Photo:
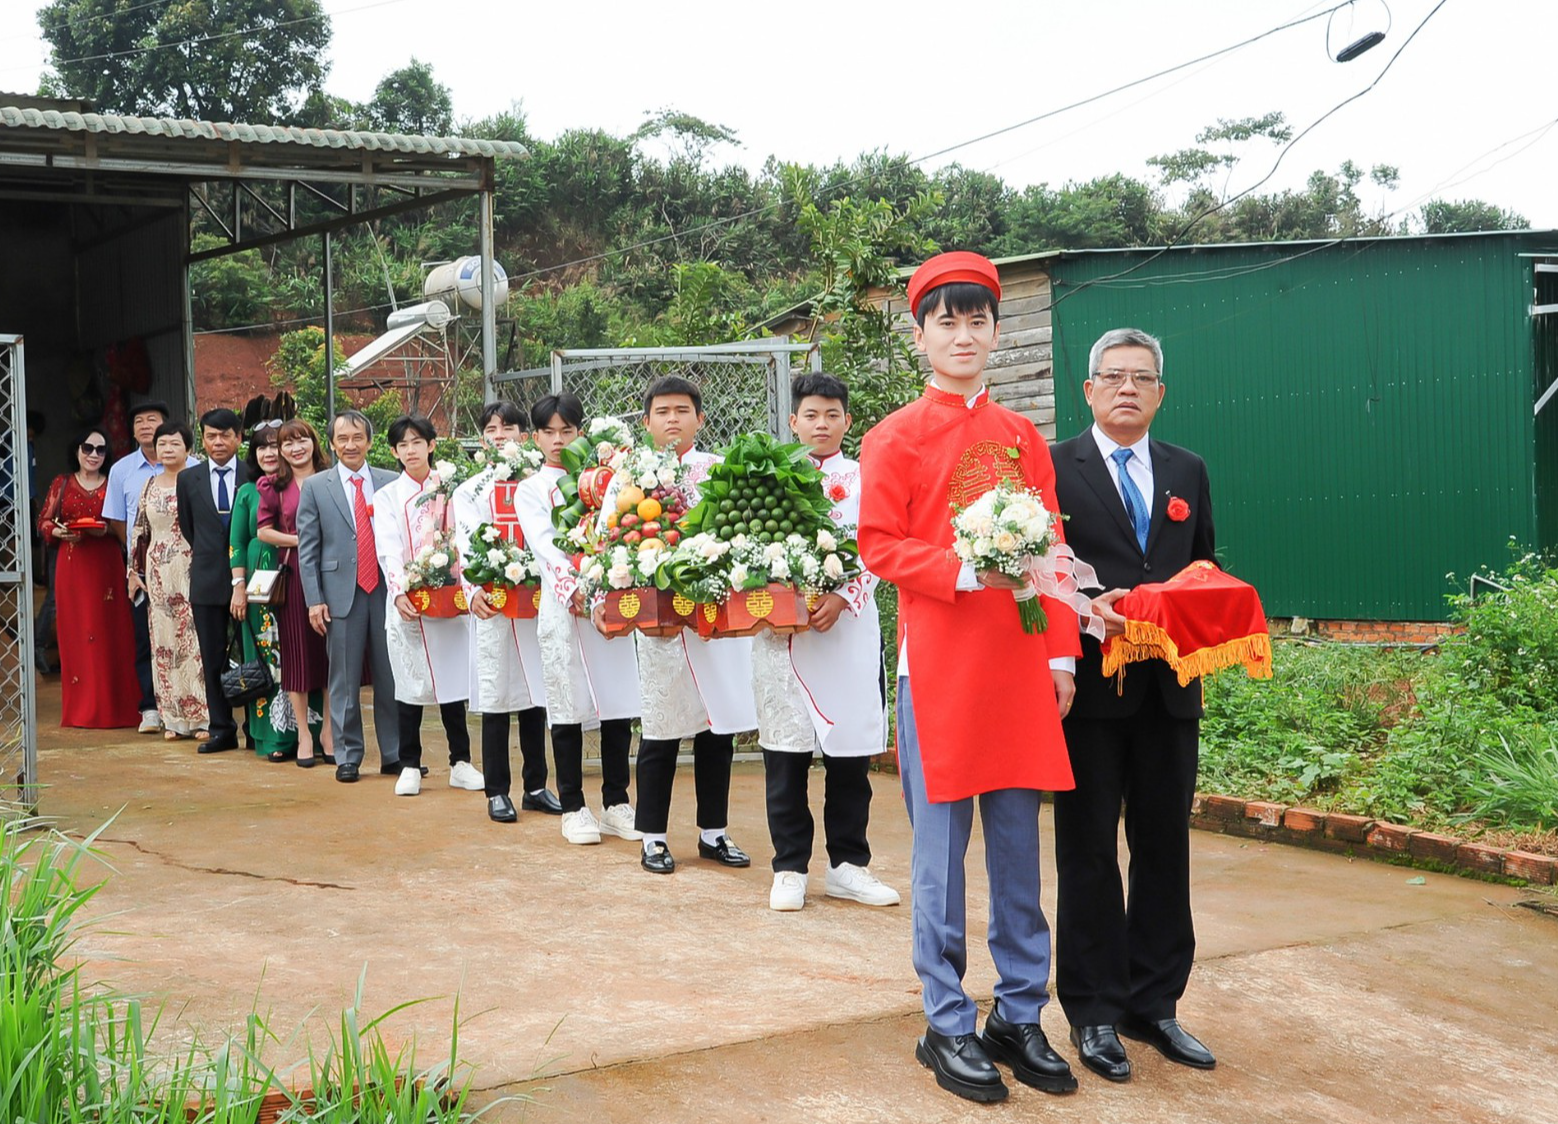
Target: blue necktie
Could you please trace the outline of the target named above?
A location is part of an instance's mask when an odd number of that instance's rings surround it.
[[[218,475],[217,507],[225,527],[230,524],[231,512],[231,502],[227,479],[230,468],[223,467],[215,469]]]
[[[1130,448],[1119,448],[1111,456],[1117,465],[1119,482],[1126,513],[1134,527],[1139,547],[1144,555],[1150,526],[1150,518],[1146,504],[1139,490],[1127,471],[1127,464],[1134,454]]]

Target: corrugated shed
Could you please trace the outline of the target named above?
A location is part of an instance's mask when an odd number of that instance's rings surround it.
[[[1202,454],[1211,473],[1219,552],[1227,569],[1257,584],[1269,613],[1326,618],[1441,619],[1450,571],[1464,577],[1481,565],[1503,565],[1511,537],[1524,544],[1554,544],[1553,524],[1539,525],[1536,493],[1558,486],[1551,471],[1538,481],[1533,403],[1532,262],[1519,254],[1558,246],[1552,234],[1500,234],[1477,237],[1389,239],[1335,245],[1210,247],[1170,251],[1115,280],[1105,280],[1146,260],[1148,252],[1076,255],[1050,265],[1059,302],[1053,309],[1059,433],[1068,437],[1091,422],[1081,392],[1090,345],[1109,327],[1138,326],[1164,340],[1167,395],[1153,434]]]

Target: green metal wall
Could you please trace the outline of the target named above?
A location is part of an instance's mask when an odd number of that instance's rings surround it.
[[[1269,615],[1348,619],[1431,620],[1444,618],[1449,572],[1464,578],[1481,565],[1503,566],[1511,536],[1523,544],[1553,545],[1553,523],[1538,523],[1533,346],[1531,262],[1519,254],[1554,248],[1554,236],[1529,234],[1380,240],[1323,247],[1299,244],[1173,250],[1150,261],[1142,251],[1077,254],[1053,263],[1057,436],[1070,437],[1092,421],[1081,393],[1089,347],[1108,328],[1134,325],[1163,339],[1167,395],[1153,435],[1201,453],[1210,471],[1220,557],[1227,569],[1257,585]],[[1544,502],[1558,483],[1546,472]],[[1128,276],[1107,279],[1146,260]]]

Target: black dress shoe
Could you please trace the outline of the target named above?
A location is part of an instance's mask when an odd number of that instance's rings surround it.
[[[722,865],[739,868],[750,866],[751,861],[750,856],[740,849],[727,834],[721,836],[717,844],[709,845],[700,838],[698,845],[698,852],[701,857],[713,860]]]
[[[1131,1075],[1130,1063],[1113,1025],[1072,1027],[1069,1040],[1077,1047],[1079,1059],[1086,1067],[1105,1079],[1115,1082],[1127,1082]]]
[[[980,1041],[991,1058],[1010,1067],[1015,1078],[1027,1085],[1045,1092],[1061,1094],[1077,1090],[1077,1082],[1067,1062],[1052,1049],[1038,1023],[1011,1024],[999,1015],[998,1003],[988,1016]]]
[[[659,874],[672,874],[676,868],[675,860],[664,843],[659,843],[654,845],[652,850],[641,852],[641,866],[647,871]]]
[[[491,820],[501,823],[513,823],[517,821],[518,816],[514,806],[508,796],[500,794],[488,797],[488,813]]]
[[[359,778],[359,766],[351,763],[342,763],[337,766],[335,772],[336,779],[342,783],[356,783]]]
[[[534,811],[544,814],[562,816],[563,809],[557,796],[547,789],[542,789],[535,793],[527,792],[523,794],[520,806],[523,810]]]
[[[224,738],[211,738],[198,744],[197,750],[198,754],[211,754],[238,749],[238,742],[236,736]]]
[[[1169,1060],[1179,1064],[1198,1069],[1214,1069],[1216,1064],[1216,1058],[1203,1044],[1180,1025],[1177,1019],[1147,1020],[1128,1017],[1119,1022],[1119,1033],[1129,1038],[1147,1043]]]
[[[294,760],[298,768],[311,769],[320,763],[321,758],[317,752],[309,758],[295,757]]]
[[[968,1100],[985,1103],[1000,1101],[1007,1098],[1009,1091],[976,1034],[943,1035],[928,1028],[916,1044],[915,1058],[934,1073],[937,1084],[944,1089]]]
[[[390,775],[398,778],[404,767],[398,761],[390,764],[381,764],[379,771],[381,775]],[[429,768],[425,765],[420,767],[420,775],[425,778],[429,775]]]

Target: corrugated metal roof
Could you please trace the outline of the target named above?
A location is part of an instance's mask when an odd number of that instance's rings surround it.
[[[466,138],[419,136],[377,132],[328,130],[296,127],[209,122],[189,119],[135,117],[90,113],[64,112],[0,105],[0,125],[11,128],[31,128],[57,132],[138,135],[177,139],[255,144],[291,144],[309,148],[407,153],[418,155],[522,157],[528,154],[524,146],[516,142]]]

